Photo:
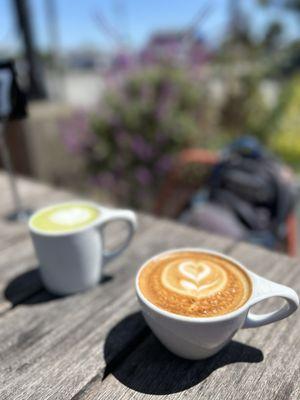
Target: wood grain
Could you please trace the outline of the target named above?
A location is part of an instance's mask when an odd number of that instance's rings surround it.
[[[126,360],[114,369],[102,383],[101,379],[96,379],[88,385],[78,398],[86,400],[111,399],[146,399],[150,398],[163,399],[167,396],[168,399],[196,399],[200,398],[211,399],[249,399],[254,400],[265,399],[291,399],[295,400],[300,398],[299,374],[300,358],[300,324],[299,315],[295,314],[289,318],[280,322],[253,330],[240,330],[232,342],[220,353],[208,360],[197,362],[185,361],[174,356],[166,350],[151,333],[129,356]],[[276,280],[292,287],[300,293],[299,261],[258,248],[244,244],[239,244],[231,250],[230,254],[243,262],[251,269],[270,279]],[[260,307],[256,307],[257,311],[261,312],[266,310],[266,306],[262,303]],[[115,330],[114,336],[118,336],[118,325]],[[108,342],[113,344],[114,338],[110,337]],[[119,325],[126,325],[126,321],[122,321]]]
[[[120,399],[199,399],[290,399],[295,400],[300,398],[300,320],[298,314],[278,323],[253,330],[241,330],[230,344],[220,353],[207,361],[197,362],[184,361],[170,354],[156,339],[147,327],[138,309],[134,294],[133,279],[137,269],[148,257],[166,249],[185,246],[208,247],[226,252],[244,263],[249,268],[268,278],[288,285],[300,292],[300,276],[299,261],[252,246],[201,232],[164,220],[160,220],[144,215],[139,216],[140,226],[133,242],[124,254],[107,266],[104,281],[97,287],[87,292],[63,298],[57,298],[44,291],[36,269],[36,261],[26,226],[10,223],[3,218],[11,209],[11,201],[4,176],[0,174],[0,190],[4,193],[0,200],[0,315],[0,400],[51,399],[63,400]],[[29,180],[18,179],[25,205],[35,208],[75,196]],[[107,242],[108,246],[114,246],[123,231],[117,226],[111,226]],[[255,308],[260,312],[275,306],[273,302],[264,302]]]
[[[55,398],[70,399],[84,388],[92,380],[98,376],[102,379],[107,364],[114,364],[114,360],[129,349],[145,331],[145,326],[140,319],[131,321],[134,328],[124,330],[119,340],[114,340],[114,345],[105,352],[105,338],[112,328],[127,315],[137,310],[133,287],[133,277],[138,267],[145,259],[166,248],[189,244],[195,246],[200,243],[207,246],[213,246],[221,250],[232,245],[232,241],[213,237],[184,227],[179,227],[175,230],[175,224],[165,221],[153,223],[144,233],[138,235],[124,256],[112,263],[107,271],[113,275],[114,279],[86,293],[62,299],[47,299],[42,293],[31,300],[32,304],[25,304],[14,309],[2,318],[2,326],[0,330],[0,349],[1,359],[6,361],[0,365],[1,382],[0,399],[28,399]]]

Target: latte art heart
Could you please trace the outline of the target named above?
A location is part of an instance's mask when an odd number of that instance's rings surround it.
[[[193,280],[198,283],[199,282],[207,277],[211,272],[211,268],[206,264],[202,262],[197,263],[189,261],[187,261],[179,264],[178,268],[181,274],[188,278],[192,279]]]
[[[251,291],[251,283],[245,273],[239,267],[229,260],[213,254],[198,251],[178,251],[173,253],[163,254],[150,260],[146,266],[142,269],[139,280],[139,285],[142,292],[145,297],[156,306],[173,313],[193,317],[212,317],[225,314],[239,308],[249,298]]]
[[[223,269],[218,266],[217,264],[209,262],[199,262],[188,260],[179,263],[173,262],[167,265],[162,275],[162,284],[168,289],[177,293],[197,298],[211,296],[223,289],[227,282],[227,276]]]
[[[85,222],[86,221],[90,218],[90,214],[89,210],[77,207],[71,207],[67,210],[59,210],[54,212],[50,215],[49,219],[53,222],[60,225],[68,225],[70,226]]]
[[[96,221],[99,217],[101,213],[99,208],[95,205],[84,202],[85,201],[79,202],[72,201],[70,202],[62,203],[47,207],[37,212],[30,220],[30,224],[33,228],[46,233],[57,234],[71,232],[79,228],[83,228]]]

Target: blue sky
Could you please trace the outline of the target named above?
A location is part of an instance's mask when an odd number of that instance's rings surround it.
[[[61,49],[69,49],[87,45],[92,47],[110,49],[114,47],[114,42],[102,32],[95,21],[95,15],[99,10],[111,24],[118,27],[121,32],[133,47],[140,47],[154,30],[181,28],[190,22],[197,11],[209,3],[208,14],[203,22],[199,26],[199,30],[212,45],[216,44],[225,35],[228,18],[228,0],[53,0],[56,5]],[[247,14],[254,20],[254,31],[257,36],[261,35],[268,23],[273,20],[281,20],[285,22],[287,29],[287,38],[293,38],[299,35],[298,21],[292,14],[284,13],[274,8],[265,11],[258,7],[256,0],[243,0],[243,6]],[[18,35],[16,31],[11,0],[0,0],[0,47],[18,47]],[[28,0],[33,14],[35,31],[39,47],[48,48],[48,28],[45,7],[46,2],[52,0]]]

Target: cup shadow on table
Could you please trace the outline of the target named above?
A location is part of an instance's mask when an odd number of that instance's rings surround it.
[[[124,385],[131,389],[145,394],[162,395],[177,393],[190,388],[202,382],[216,370],[230,364],[241,363],[258,363],[264,360],[262,351],[257,348],[233,340],[220,352],[214,356],[202,361],[192,361],[183,359],[176,356],[170,352],[160,343],[146,326],[143,318],[140,312],[130,315],[119,322],[109,333],[106,339],[104,350],[104,354],[107,366],[104,375],[104,379],[110,372],[119,381]],[[139,331],[145,331],[143,338],[133,339],[133,344],[128,346],[128,331],[140,325]],[[116,342],[119,346],[123,336],[125,337],[123,345],[125,349],[126,354],[119,355],[116,360],[111,361],[111,354],[115,352]]]
[[[36,266],[19,275],[14,278],[9,282],[4,290],[4,296],[10,303],[14,304],[21,304],[32,305],[62,299],[66,297],[70,297],[72,295],[64,296],[59,296],[51,293],[47,291],[42,282],[40,275],[38,266]],[[112,275],[104,274],[99,285],[103,285],[107,283],[113,279]]]

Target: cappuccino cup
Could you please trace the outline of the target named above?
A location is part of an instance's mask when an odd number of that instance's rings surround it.
[[[293,289],[266,279],[250,271],[243,265],[234,259],[212,250],[197,248],[185,248],[166,251],[151,258],[143,264],[137,274],[135,284],[137,297],[147,324],[163,345],[175,354],[186,359],[197,360],[208,358],[222,349],[232,338],[237,331],[242,328],[255,328],[278,321],[291,315],[299,306],[299,297]],[[263,314],[256,314],[251,311],[251,307],[260,302],[271,297],[279,297],[285,299],[285,304],[277,310]]]
[[[34,247],[38,258],[41,277],[46,288],[51,292],[58,295],[65,295],[83,291],[97,285],[101,280],[104,264],[117,256],[126,249],[132,238],[135,231],[137,222],[135,214],[129,210],[112,209],[100,206],[96,203],[79,200],[57,204],[41,209],[31,216],[29,223],[29,228]],[[125,221],[127,229],[127,234],[122,244],[111,251],[104,249],[103,238],[103,230],[107,224],[114,221]]]

